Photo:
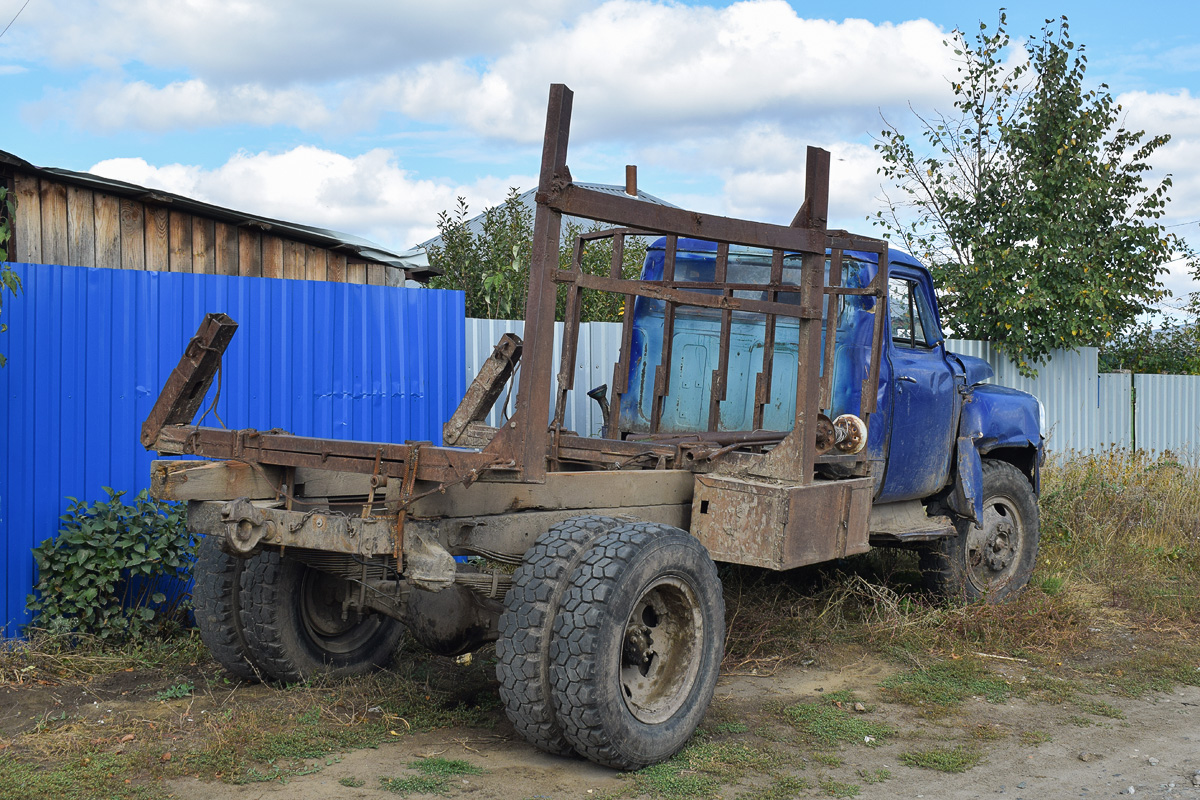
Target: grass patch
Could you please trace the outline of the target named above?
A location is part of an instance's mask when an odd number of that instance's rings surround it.
[[[779,776],[768,786],[755,788],[737,795],[735,800],[794,800],[799,793],[804,792],[812,788],[812,784],[804,778],[799,776]]]
[[[160,691],[155,694],[154,699],[158,701],[163,701],[191,697],[194,690],[194,684],[187,682],[182,682]]]
[[[6,800],[44,800],[52,797],[58,800],[94,800],[100,796],[109,800],[165,800],[169,796],[162,787],[141,781],[125,783],[131,764],[131,759],[104,753],[89,753],[61,763],[42,766],[20,761],[9,755],[0,755],[0,792]]]
[[[719,793],[721,785],[734,782],[749,774],[768,774],[789,760],[782,754],[737,742],[694,741],[666,762],[648,767],[631,774],[636,791],[654,798],[679,798],[710,797]]]
[[[1104,701],[1089,698],[1076,701],[1076,705],[1083,711],[1087,713],[1112,719],[1122,720],[1126,718],[1125,713],[1119,709]]]
[[[977,748],[960,745],[954,747],[905,752],[901,754],[900,759],[902,763],[908,766],[935,770],[944,772],[959,773],[964,772],[976,765],[983,759],[983,755]]]
[[[825,778],[818,781],[818,786],[821,791],[829,796],[837,798],[845,798],[857,796],[860,792],[860,787],[856,784],[842,782],[829,778]]]
[[[982,723],[971,727],[970,734],[972,738],[978,741],[996,741],[1004,739],[1008,736],[1008,731],[1003,727],[999,725],[990,723]]]
[[[402,796],[406,796],[410,794],[443,794],[448,793],[448,780],[429,776],[419,775],[399,778],[380,778],[380,787],[384,790]]]
[[[1179,685],[1200,686],[1200,646],[1172,642],[1148,652],[1142,652],[1130,658],[1111,663],[1099,676],[1107,687],[1126,697],[1137,698],[1156,691],[1167,691]]]
[[[1012,686],[1004,679],[992,673],[975,660],[962,659],[955,661],[947,661],[916,669],[885,679],[881,684],[888,696],[897,702],[922,707],[932,715],[944,713],[970,697],[979,696],[994,704],[1006,701],[1012,693]]]
[[[793,704],[781,710],[784,718],[815,744],[821,746],[832,746],[853,742],[870,746],[880,744],[895,734],[895,730],[887,724],[869,719],[846,709],[854,703],[853,695],[846,693],[834,693],[818,702]]]
[[[885,768],[872,770],[860,769],[856,772],[861,780],[867,784],[875,784],[883,782],[891,777],[891,772]]]
[[[1044,731],[1036,730],[1021,731],[1019,738],[1020,745],[1037,747],[1035,746],[1052,741],[1053,737]]]
[[[389,792],[403,796],[410,794],[448,794],[454,780],[466,775],[486,775],[486,771],[464,760],[431,757],[410,762],[407,767],[419,774],[394,778],[380,778],[381,788]]]
[[[365,780],[351,776],[340,778],[338,783],[343,786],[350,788],[359,788],[365,785]]]

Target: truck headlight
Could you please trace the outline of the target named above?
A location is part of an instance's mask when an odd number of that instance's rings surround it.
[[[1044,405],[1040,399],[1035,398],[1038,409],[1038,417],[1039,433],[1041,438],[1044,439],[1047,437],[1048,430],[1046,410]]]

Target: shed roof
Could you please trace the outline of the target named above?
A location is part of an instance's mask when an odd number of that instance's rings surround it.
[[[424,281],[440,273],[429,266],[423,249],[417,248],[400,253],[388,250],[366,239],[335,231],[265,217],[207,203],[173,193],[86,173],[51,167],[38,167],[11,153],[0,150],[0,165],[39,175],[54,181],[101,191],[109,194],[162,205],[239,226],[248,226],[302,242],[345,253],[363,261],[399,268],[415,280]]]

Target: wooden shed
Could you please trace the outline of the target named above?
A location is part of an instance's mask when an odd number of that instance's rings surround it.
[[[85,173],[53,168],[39,168],[7,152],[0,151],[0,183],[11,191],[17,202],[10,258],[17,262],[258,277],[303,279],[379,285],[404,285],[406,279],[424,281],[436,273],[428,267],[423,253],[393,253],[365,240],[328,230],[256,216],[177,195]]]

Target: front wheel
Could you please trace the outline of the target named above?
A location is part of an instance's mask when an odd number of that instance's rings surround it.
[[[1017,593],[1027,585],[1035,565],[1039,540],[1039,520],[1036,498],[1029,480],[1014,466],[1008,462],[986,459],[982,462],[983,492],[983,515],[978,524],[964,518],[957,521],[957,536],[941,540],[921,553],[920,565],[928,588],[940,595],[975,601],[997,602]]]
[[[661,524],[635,523],[619,527],[598,538],[573,573],[556,618],[550,653],[553,698],[562,733],[578,753],[597,763],[623,770],[637,769],[668,759],[684,746],[704,716],[714,692],[723,652],[724,634],[724,605],[720,580],[705,547],[685,531]]]
[[[240,612],[246,648],[269,675],[282,682],[299,682],[317,674],[356,675],[385,666],[390,662],[403,631],[399,621],[378,613],[361,613],[344,607],[343,596],[347,588],[345,579],[316,569],[296,559],[266,550],[247,564],[241,575]]]

